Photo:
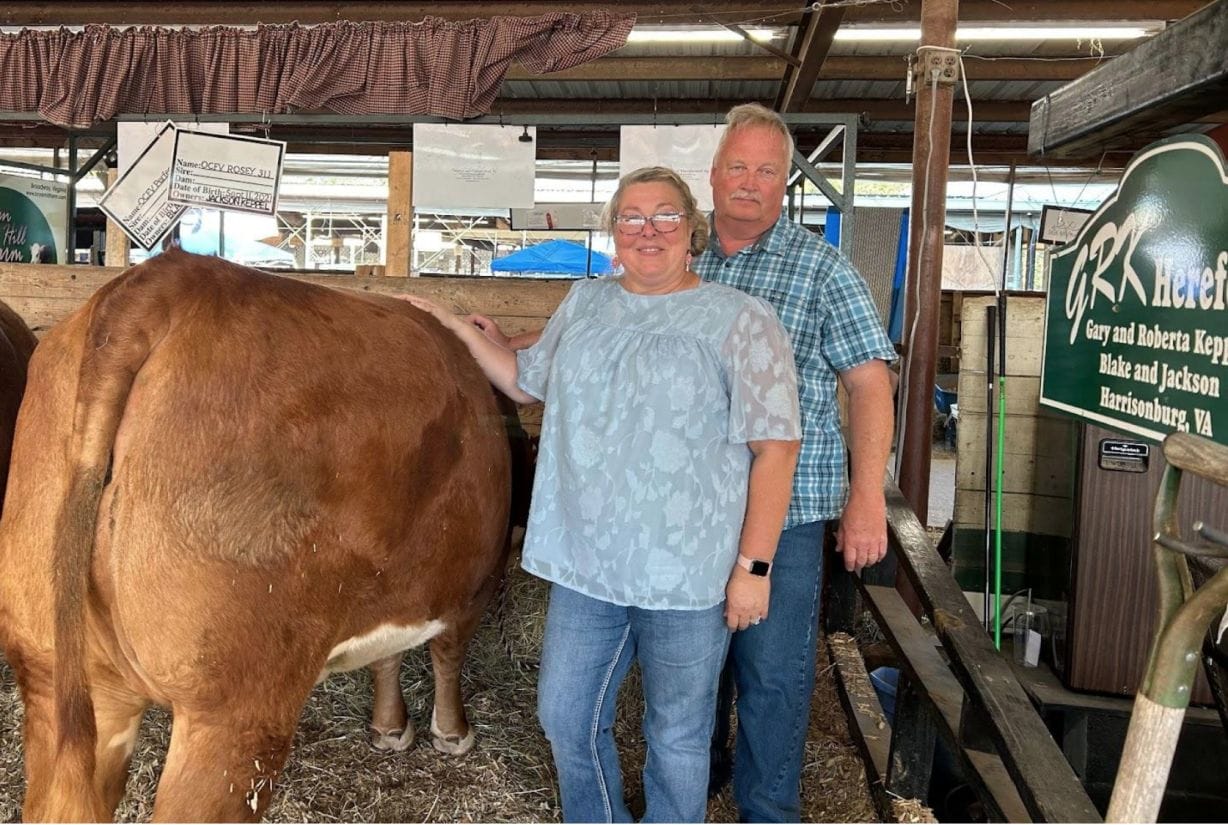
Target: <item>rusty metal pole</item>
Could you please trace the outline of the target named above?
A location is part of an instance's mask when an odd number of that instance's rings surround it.
[[[905,371],[907,392],[905,396],[897,478],[900,489],[924,525],[927,517],[931,455],[933,394],[936,366],[946,196],[949,168],[952,110],[955,82],[958,78],[958,62],[954,47],[959,0],[923,0],[921,8],[921,46],[918,50],[912,186],[905,312]]]

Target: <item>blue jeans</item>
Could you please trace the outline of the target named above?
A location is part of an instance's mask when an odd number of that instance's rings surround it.
[[[564,822],[631,822],[631,816],[624,801],[618,755],[613,736],[617,692],[635,658],[640,662],[645,702],[643,729],[648,748],[643,774],[646,807],[644,822],[702,822],[705,816],[710,742],[714,720],[717,685],[729,638],[721,605],[703,610],[650,610],[610,604],[555,584],[551,588],[544,638],[538,692],[538,717],[551,746],[559,779]]]
[[[817,646],[825,521],[791,527],[782,533],[772,565],[769,617],[764,621],[732,635],[729,658],[737,693],[736,708],[738,721],[733,776],[734,795],[742,822],[800,822],[800,785],[804,746],[807,733]]]

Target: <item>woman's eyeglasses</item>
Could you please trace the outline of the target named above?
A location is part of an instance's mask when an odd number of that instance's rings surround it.
[[[637,235],[641,233],[646,224],[651,223],[654,230],[660,233],[671,233],[678,229],[684,217],[683,215],[676,213],[659,213],[651,216],[646,216],[639,214],[627,214],[615,216],[615,223],[620,233],[626,235]]]

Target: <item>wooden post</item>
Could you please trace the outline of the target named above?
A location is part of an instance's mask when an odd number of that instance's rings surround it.
[[[948,178],[953,95],[959,67],[953,51],[959,0],[923,0],[921,11],[921,43],[918,60],[917,99],[914,132],[913,173],[905,321],[907,394],[904,400],[904,427],[898,476],[898,485],[922,524],[927,522],[934,378],[936,370],[938,320],[940,305],[946,190]]]
[[[389,152],[388,173],[388,194],[386,232],[386,265],[385,272],[386,276],[403,277],[412,275],[412,253],[411,230],[413,222],[412,201],[412,152],[395,149]]]
[[[901,673],[899,677],[892,730],[886,786],[889,793],[905,799],[926,800],[932,771],[936,733],[936,723],[932,706],[923,698],[922,691],[907,674]]]
[[[127,267],[129,258],[130,242],[120,225],[107,217],[106,228],[105,264],[109,267]],[[114,184],[118,176],[118,170],[113,168],[107,171],[107,184],[108,188]]]

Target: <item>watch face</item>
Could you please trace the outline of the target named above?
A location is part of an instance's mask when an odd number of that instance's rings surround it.
[[[761,576],[767,576],[770,569],[770,563],[760,560],[751,560],[749,571],[752,575]]]

